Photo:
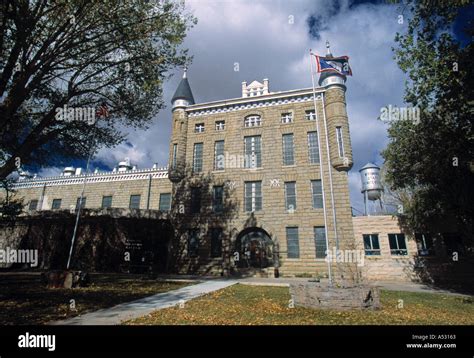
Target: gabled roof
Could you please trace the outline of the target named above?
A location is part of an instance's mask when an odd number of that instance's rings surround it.
[[[263,84],[255,80],[246,87],[248,88],[260,88],[264,86]]]

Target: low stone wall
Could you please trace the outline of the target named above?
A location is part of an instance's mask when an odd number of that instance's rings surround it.
[[[306,283],[298,283],[290,284],[290,293],[295,305],[309,308],[320,309],[334,309],[339,310],[362,309],[376,309],[380,308],[380,292],[378,288],[374,286],[357,286],[337,287],[333,286],[331,287],[323,283],[310,282]]]

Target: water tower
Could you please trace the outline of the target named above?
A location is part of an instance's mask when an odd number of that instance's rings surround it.
[[[382,202],[383,188],[380,178],[380,167],[372,163],[368,163],[359,170],[361,176],[362,189],[361,191],[364,196],[364,201],[365,215],[369,215],[369,201],[374,202],[378,200],[380,204],[381,211],[383,212],[383,200]]]

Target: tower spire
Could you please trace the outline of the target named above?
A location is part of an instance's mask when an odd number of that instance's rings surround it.
[[[328,40],[326,40],[327,55],[331,55],[330,48],[330,44]]]
[[[171,101],[173,105],[173,109],[180,107],[185,107],[189,105],[195,104],[194,98],[189,83],[187,76],[187,71],[188,67],[185,65],[183,74],[182,78],[174,95]]]

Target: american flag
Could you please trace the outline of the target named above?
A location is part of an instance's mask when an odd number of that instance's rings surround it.
[[[108,117],[109,115],[109,111],[107,106],[105,102],[103,102],[97,110],[96,113],[96,117]]]

